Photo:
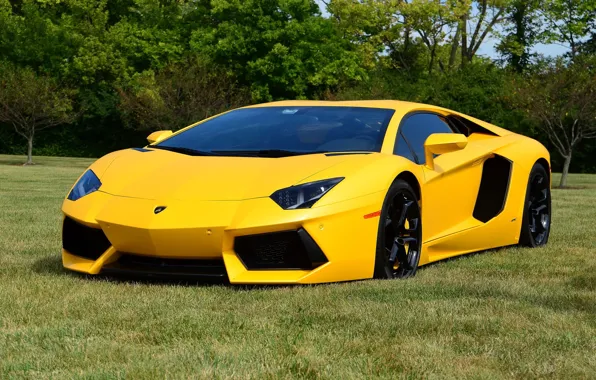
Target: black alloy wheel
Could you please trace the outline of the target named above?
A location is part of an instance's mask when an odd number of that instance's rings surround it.
[[[530,247],[537,247],[545,245],[548,241],[551,223],[551,203],[550,182],[548,174],[546,170],[540,163],[534,165],[530,174],[525,202],[524,213],[520,238],[520,244]]]
[[[381,214],[377,245],[377,252],[374,278],[407,278],[415,275],[420,258],[422,239],[422,228],[420,207],[414,192],[408,183],[398,179],[391,187],[386,197]]]

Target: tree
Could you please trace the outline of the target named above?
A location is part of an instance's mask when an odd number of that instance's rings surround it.
[[[464,66],[474,58],[485,39],[494,31],[495,26],[505,20],[505,12],[511,0],[458,0],[460,10],[457,12],[461,14],[458,30],[458,34],[461,35],[461,48],[462,66]]]
[[[318,5],[313,0],[214,0],[210,2],[208,23],[193,31],[190,43],[191,49],[198,54],[209,58],[212,63],[224,67],[237,75],[241,83],[251,87],[252,97],[255,101],[289,98],[317,98],[327,89],[339,86],[343,82],[364,80],[367,76],[362,56],[348,40],[342,38],[332,20],[321,17]]]
[[[582,59],[568,65],[560,61],[526,78],[520,78],[514,82],[514,90],[513,101],[515,105],[526,111],[529,117],[535,121],[540,132],[544,134],[564,159],[560,187],[565,187],[573,152],[584,139],[596,138],[596,74],[595,61],[592,57],[591,61]]]
[[[462,67],[473,59],[482,45],[498,24],[506,20],[505,13],[512,0],[333,0],[327,4],[329,12],[345,26],[341,29],[351,31],[348,35],[354,35],[360,38],[351,40],[377,41],[379,36],[390,52],[390,56],[397,58],[398,65],[407,69],[415,65],[409,58],[419,59],[415,51],[417,34],[428,53],[428,72],[432,72],[435,62],[445,71],[445,62],[438,58],[439,50],[446,56],[449,69],[455,65],[456,55],[460,51]]]
[[[546,0],[541,3],[542,15],[546,22],[546,26],[543,38],[548,43],[556,43],[568,47],[572,58],[576,57],[580,51],[582,41],[587,37],[590,32],[590,26],[596,16],[596,0]]]
[[[351,43],[363,50],[377,55],[378,60],[383,62],[384,53],[388,53],[388,57],[392,60],[392,66],[413,75],[426,71],[431,74],[437,63],[444,71],[444,63],[438,59],[438,52],[445,43],[458,19],[461,6],[452,0],[332,0],[323,2],[327,5],[327,10],[335,21],[344,39],[348,39]]]
[[[190,60],[187,62],[171,65],[156,74],[152,71],[147,71],[136,76],[129,87],[119,90],[121,102],[119,107],[129,122],[133,124],[136,129],[144,130],[179,129],[198,121],[230,109],[248,104],[250,100],[249,92],[244,88],[239,87],[232,76],[222,71],[206,66],[203,62]]]
[[[72,99],[72,92],[59,86],[54,79],[44,75],[38,75],[31,69],[27,67],[23,68],[3,64],[0,68],[0,121],[11,124],[17,133],[27,140],[27,158],[26,165],[33,164],[32,155],[34,137],[37,132],[50,127],[71,123],[76,118],[76,114],[73,110]]]
[[[430,55],[428,65],[428,73],[431,74],[436,62],[437,54],[437,50],[440,45],[444,44],[449,31],[449,27],[455,25],[458,19],[457,10],[452,1],[438,0],[413,0],[409,3],[404,3],[401,8],[407,28],[416,31],[427,48]],[[439,60],[439,64],[442,70],[445,69],[443,62]]]
[[[589,36],[587,40],[582,43],[580,49],[582,54],[591,55],[596,55],[596,6],[592,10],[589,23],[588,24],[589,31]]]
[[[507,12],[506,19],[507,23],[503,26],[505,34],[497,48],[506,62],[512,67],[515,72],[521,73],[530,65],[532,56],[530,50],[538,40],[541,32],[539,18],[539,8],[540,2],[536,0],[514,0],[511,4]]]
[[[378,0],[320,0],[326,5],[326,9],[330,15],[335,27],[339,32],[338,37],[348,41],[363,54],[368,68],[374,67],[378,57],[387,47],[391,47],[395,36],[400,34],[403,28],[403,23],[396,21],[395,13],[398,5],[396,1]]]

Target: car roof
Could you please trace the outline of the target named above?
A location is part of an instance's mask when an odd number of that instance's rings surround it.
[[[355,107],[359,107],[378,108],[399,110],[410,109],[414,109],[420,106],[440,109],[440,107],[432,106],[419,103],[415,103],[395,100],[361,100],[339,101],[302,100],[285,100],[281,101],[277,101],[252,105],[245,108],[285,106],[332,106]]]
[[[454,114],[469,120],[478,125],[499,136],[503,136],[512,134],[512,132],[502,128],[456,111],[433,105],[395,100],[361,100],[339,101],[300,100],[285,100],[252,105],[242,108],[276,107],[277,106],[308,106],[363,107],[371,108],[392,109],[397,111],[404,115],[410,112],[421,111],[426,111],[435,112],[446,115],[449,114]]]

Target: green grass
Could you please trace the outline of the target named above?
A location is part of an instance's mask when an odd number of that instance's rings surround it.
[[[543,378],[596,378],[596,175],[571,175],[569,184],[577,189],[553,191],[554,212],[551,240],[545,249],[509,248],[471,255],[421,268],[416,277],[405,281],[368,281],[316,286],[243,288],[239,287],[138,283],[88,279],[61,270],[60,205],[71,184],[91,161],[83,159],[37,157],[38,166],[21,167],[22,157],[0,156],[0,379],[9,378],[253,378]]]

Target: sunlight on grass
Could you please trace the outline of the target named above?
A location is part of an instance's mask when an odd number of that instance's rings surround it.
[[[217,378],[433,378],[593,378],[596,373],[596,175],[570,175],[569,183],[574,189],[553,191],[553,230],[548,247],[535,250],[513,247],[463,257],[422,268],[414,279],[403,281],[368,281],[316,286],[286,287],[239,287],[121,282],[91,279],[63,272],[60,261],[60,205],[71,184],[93,160],[83,159],[35,157],[38,166],[22,167],[23,157],[0,156],[0,373],[0,377],[59,378]]]

